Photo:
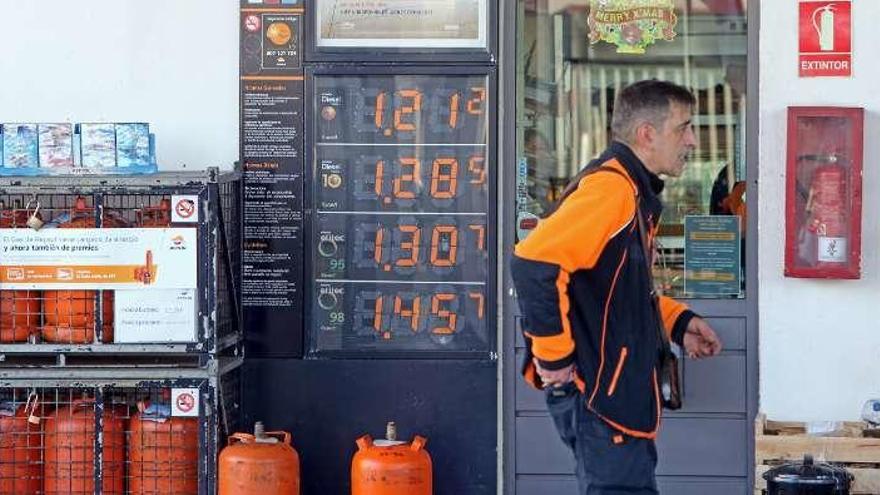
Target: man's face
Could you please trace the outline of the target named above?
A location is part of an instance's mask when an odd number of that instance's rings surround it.
[[[673,177],[681,176],[690,153],[696,148],[696,139],[692,124],[692,114],[690,106],[677,103],[671,103],[669,113],[666,119],[654,136],[653,172]]]

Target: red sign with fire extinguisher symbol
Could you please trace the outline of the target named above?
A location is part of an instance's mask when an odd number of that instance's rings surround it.
[[[809,1],[799,3],[799,77],[846,77],[852,75],[851,1]]]

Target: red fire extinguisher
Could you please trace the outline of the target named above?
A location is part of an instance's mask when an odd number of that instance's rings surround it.
[[[813,172],[805,209],[805,229],[807,234],[802,245],[802,258],[817,267],[834,267],[848,262],[849,213],[848,208],[848,186],[847,169],[839,163],[836,156],[830,156],[823,165],[817,166]]]

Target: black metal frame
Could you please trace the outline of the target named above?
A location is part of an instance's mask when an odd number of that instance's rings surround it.
[[[312,319],[312,306],[309,297],[315,290],[314,281],[310,279],[314,246],[304,242],[304,271],[307,275],[304,285],[304,294],[306,298],[304,305],[303,347],[305,355],[310,358],[348,358],[352,359],[375,358],[414,359],[496,359],[497,334],[496,305],[497,300],[498,254],[492,247],[498,245],[498,225],[490,221],[495,218],[499,191],[496,185],[500,167],[497,158],[498,129],[496,125],[498,102],[498,80],[495,66],[484,65],[438,66],[389,66],[335,65],[306,67],[305,115],[307,124],[305,150],[304,184],[313,184],[316,176],[316,159],[315,155],[317,119],[312,103],[315,97],[314,77],[327,75],[354,76],[374,75],[381,76],[406,75],[475,75],[487,77],[490,90],[487,102],[491,113],[487,118],[489,130],[488,136],[487,157],[490,168],[488,179],[490,185],[487,215],[487,247],[489,256],[486,292],[486,323],[489,352],[479,351],[348,351],[333,351],[311,352],[309,338]],[[305,215],[303,229],[310,238],[314,237],[315,212],[312,188],[307,186],[304,190],[304,207]]]
[[[211,282],[216,295],[215,340],[213,348],[218,352],[232,348],[234,352],[243,350],[234,347],[243,345],[244,338],[241,307],[240,276],[241,271],[243,211],[243,182],[241,172],[236,171],[218,175],[218,188],[211,188],[209,204],[215,205],[217,234],[215,240],[217,247],[216,277]],[[228,331],[223,331],[226,325],[232,326]]]
[[[242,340],[237,278],[236,271],[240,266],[240,240],[241,202],[240,173],[219,174],[216,168],[205,172],[187,173],[163,173],[146,176],[92,177],[0,177],[0,196],[6,195],[21,198],[36,196],[50,197],[56,195],[67,197],[81,195],[90,198],[95,211],[96,225],[99,225],[103,208],[117,206],[107,204],[107,200],[116,196],[147,196],[198,195],[202,217],[198,224],[198,310],[194,341],[187,343],[149,344],[108,343],[76,344],[54,343],[38,344],[24,343],[0,344],[0,352],[33,356],[132,354],[143,355],[194,355],[199,365],[204,365],[208,355],[236,348]],[[101,341],[103,330],[102,320],[103,297],[97,296],[95,319],[96,343]],[[218,334],[221,329],[228,330],[229,334]],[[230,211],[223,211],[223,206],[230,206]],[[15,364],[14,358],[6,364]],[[227,317],[230,321],[219,321]]]
[[[310,63],[331,62],[386,65],[390,63],[423,63],[428,64],[451,63],[476,63],[493,64],[497,61],[499,28],[498,19],[498,0],[486,0],[487,4],[486,46],[482,48],[440,48],[436,49],[424,48],[361,47],[355,48],[342,47],[330,48],[317,46],[317,7],[313,5],[306,9],[304,40],[305,48],[305,62]]]
[[[748,217],[746,245],[746,281],[745,298],[724,300],[691,300],[695,310],[707,316],[746,316],[746,398],[747,414],[745,419],[747,438],[749,468],[747,472],[748,488],[754,487],[755,442],[754,419],[758,411],[758,355],[759,345],[758,306],[760,286],[758,278],[758,227],[760,208],[751,208]],[[499,301],[499,310],[503,315],[499,332],[503,374],[501,407],[499,417],[503,428],[503,441],[501,477],[503,493],[516,493],[516,412],[514,404],[519,365],[516,358],[517,310],[512,306],[515,300],[507,267],[502,270],[502,289],[510,288],[510,293],[504,293]],[[747,195],[751,205],[761,205],[757,183],[759,175],[759,47],[761,23],[761,0],[756,0],[747,7],[746,15],[749,28],[747,34],[747,92],[746,127]],[[516,159],[516,122],[517,84],[516,77],[517,0],[503,2],[500,20],[501,47],[499,68],[503,108],[511,108],[506,112],[502,111],[499,124],[501,159],[511,165]],[[502,200],[503,205],[513,205],[515,200],[515,172],[501,176]],[[515,243],[515,231],[511,228],[505,228],[499,248],[502,260],[508,260]],[[498,218],[502,225],[516,225],[515,209],[507,208],[500,211]]]

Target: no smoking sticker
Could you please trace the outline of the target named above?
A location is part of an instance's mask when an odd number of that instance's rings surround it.
[[[199,388],[176,388],[172,390],[172,417],[199,417]]]
[[[183,195],[179,196],[172,196],[172,223],[197,223],[199,220],[199,214],[198,210],[199,200],[198,196],[194,195]]]

